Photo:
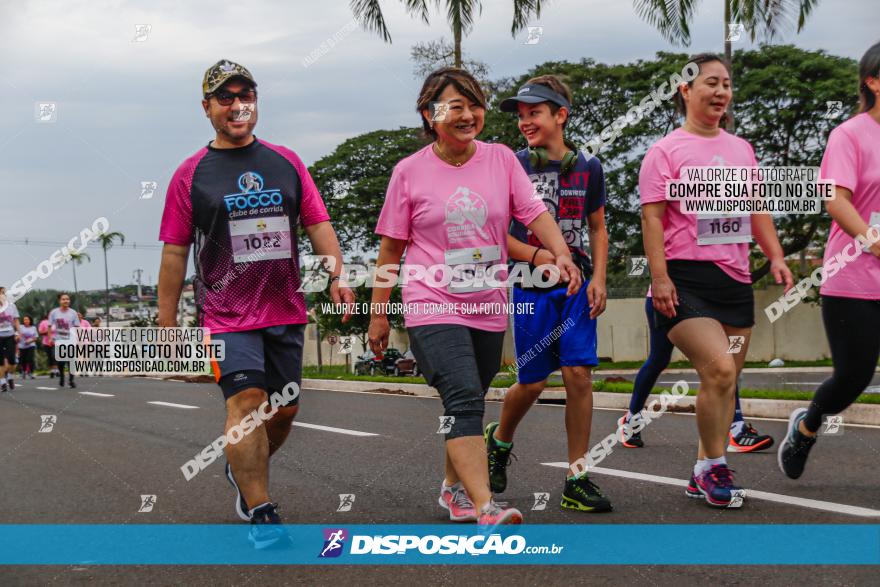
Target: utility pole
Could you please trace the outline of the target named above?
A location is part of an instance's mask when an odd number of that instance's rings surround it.
[[[141,318],[143,317],[142,296],[142,279],[143,269],[134,269],[133,276],[137,284],[138,311],[138,317]]]

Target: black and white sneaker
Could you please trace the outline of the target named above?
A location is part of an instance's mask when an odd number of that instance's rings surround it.
[[[728,442],[727,452],[737,452],[741,453],[754,452],[770,448],[774,442],[773,438],[768,435],[762,435],[750,424],[744,422],[738,434],[734,435],[732,431],[728,432],[729,444]]]
[[[13,391],[15,388],[15,384],[13,379],[9,377],[8,382],[10,391]]]
[[[809,452],[816,441],[816,437],[809,437],[799,432],[798,428],[799,424],[805,417],[808,410],[804,408],[799,408],[791,413],[785,438],[778,448],[778,464],[781,471],[788,477],[792,479],[797,479],[802,475]]]
[[[248,513],[249,512],[249,508],[241,493],[241,491],[232,473],[230,464],[227,461],[225,469],[226,476],[236,493],[235,506],[235,510],[238,516],[244,521],[251,521],[251,518]]]
[[[7,392],[8,390],[8,385],[5,380],[1,383],[0,384],[0,392]]]
[[[251,527],[248,538],[255,548],[259,550],[267,548],[280,543],[286,535],[281,519],[277,512],[277,504],[271,503],[266,503],[254,509],[251,519]]]

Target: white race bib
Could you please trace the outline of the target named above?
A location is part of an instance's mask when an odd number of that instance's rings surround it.
[[[242,263],[278,259],[290,259],[292,251],[288,216],[274,216],[230,221],[230,234],[234,259],[234,263]]]
[[[752,241],[751,219],[749,215],[702,215],[697,217],[697,245],[733,244],[748,243]]]
[[[445,250],[445,264],[451,268],[454,276],[446,290],[450,293],[468,293],[492,289],[492,285],[486,283],[488,269],[499,262],[501,258],[501,250],[499,246],[494,246]]]

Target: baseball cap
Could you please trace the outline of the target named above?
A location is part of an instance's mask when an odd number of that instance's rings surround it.
[[[245,80],[256,87],[257,85],[251,73],[242,65],[223,59],[211,66],[205,73],[202,85],[203,96],[214,92],[227,82],[234,78],[240,78]]]
[[[541,84],[526,84],[519,88],[517,95],[506,99],[500,105],[500,109],[505,112],[516,112],[518,109],[517,103],[535,104],[548,101],[571,110],[571,105],[566,98],[549,87]]]

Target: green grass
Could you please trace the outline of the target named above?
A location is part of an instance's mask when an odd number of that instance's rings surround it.
[[[319,372],[316,366],[303,366],[303,377],[308,378],[359,381],[370,381],[380,383],[406,383],[425,384],[424,377],[363,376],[347,373],[344,366],[326,366]],[[739,394],[743,398],[787,400],[811,400],[813,395],[813,391],[800,391],[765,389],[742,389]],[[595,391],[626,394],[632,394],[633,384],[629,382],[608,382],[597,380],[592,383]],[[503,372],[493,379],[490,387],[504,388],[512,386],[515,381],[515,376]],[[862,394],[856,401],[860,403],[871,404],[880,404],[880,394]],[[551,380],[547,389],[558,389],[562,387],[561,379]],[[688,395],[696,396],[696,389],[690,388]],[[655,388],[653,392],[657,393],[669,388]]]
[[[645,361],[621,361],[615,362],[601,361],[596,370],[607,370],[638,369],[643,365]],[[824,360],[808,361],[785,361],[784,367],[831,367],[833,362],[829,359]],[[689,361],[677,361],[669,364],[668,369],[687,369],[692,368]],[[767,362],[751,362],[747,361],[744,366],[747,368],[768,368]]]

